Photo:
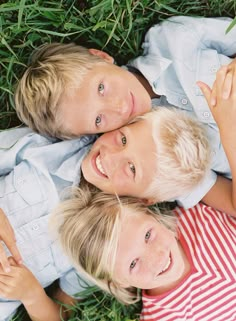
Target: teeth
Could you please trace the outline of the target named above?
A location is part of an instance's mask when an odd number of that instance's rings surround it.
[[[99,171],[104,175],[106,175],[106,174],[103,167],[102,166],[100,156],[99,154],[96,159],[96,165]]]
[[[167,264],[165,266],[160,273],[162,273],[166,271],[170,265],[171,261],[170,257],[169,256]]]

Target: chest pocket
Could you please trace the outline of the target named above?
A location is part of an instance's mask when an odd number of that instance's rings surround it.
[[[30,222],[23,225],[17,229],[15,234],[17,240],[17,244],[22,255],[24,263],[32,272],[44,287],[51,283],[59,277],[53,254],[53,245],[56,241],[50,233],[49,228],[49,215],[45,215],[45,216],[35,219]]]
[[[208,49],[204,50],[199,50],[197,57],[196,73],[196,77],[195,81],[202,81],[212,87],[216,77],[216,73],[221,66],[218,53],[216,50],[212,50]],[[207,104],[206,100],[199,87],[196,85],[195,89],[196,99],[196,105],[195,112],[202,123],[216,123],[213,117]]]
[[[7,214],[9,216],[24,209],[28,211],[32,210],[32,206],[39,205],[47,199],[46,192],[44,192],[42,184],[41,184],[39,175],[35,169],[26,162],[22,162],[12,170],[12,172],[6,176],[0,177],[0,205]],[[20,215],[26,215],[25,212]],[[38,212],[41,213],[42,209]]]

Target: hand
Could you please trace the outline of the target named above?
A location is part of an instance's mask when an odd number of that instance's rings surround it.
[[[236,116],[236,73],[228,73],[228,67],[223,66],[217,73],[216,80],[213,86],[212,91],[209,86],[202,82],[197,82],[202,91],[206,99],[213,116],[219,128],[221,137],[222,143],[226,143],[229,148],[236,148],[236,143],[235,139],[236,135],[236,128],[235,124]],[[216,104],[212,106],[212,94],[213,90],[216,97]],[[227,87],[229,89],[226,94],[225,88]]]
[[[224,74],[225,72],[225,78],[223,83],[222,84],[222,94],[221,98],[226,99],[228,99],[233,90],[232,85],[233,84],[232,80],[235,76],[236,70],[236,57],[231,63],[225,66],[222,66],[219,70],[217,74],[217,78],[219,78],[219,74],[223,72]],[[217,94],[216,83],[217,79],[216,80],[214,84],[213,84],[211,96],[211,105],[214,106],[217,104]]]
[[[22,259],[18,249],[16,245],[16,241],[13,229],[8,219],[2,209],[0,209],[0,240],[2,240],[6,245],[9,250],[18,264],[22,264]],[[2,267],[5,272],[9,272],[10,271],[10,267],[4,248],[2,244],[0,242],[0,263]]]
[[[0,273],[0,296],[7,299],[20,300],[23,304],[28,305],[35,302],[39,296],[41,296],[44,290],[38,281],[29,269],[23,265],[17,265],[13,257],[9,257],[8,260],[11,266],[11,270],[9,273],[5,273],[1,268]]]

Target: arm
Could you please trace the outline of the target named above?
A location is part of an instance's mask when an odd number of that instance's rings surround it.
[[[223,210],[228,213],[236,216],[236,128],[235,124],[236,116],[236,73],[228,73],[228,67],[222,67],[217,74],[216,80],[213,87],[213,91],[216,95],[216,105],[212,107],[211,100],[212,91],[206,84],[199,82],[200,89],[201,88],[211,110],[214,118],[218,126],[222,144],[229,162],[232,176],[232,181],[219,177],[216,183],[203,199],[207,204]],[[223,92],[226,88],[230,88],[227,95],[224,96]],[[219,206],[214,205],[219,203]]]
[[[62,316],[64,320],[67,320],[69,316],[68,312],[64,309],[58,304],[48,297],[46,293],[40,284],[31,272],[26,267],[22,265],[20,266],[16,264],[12,258],[10,258],[9,261],[11,265],[11,272],[7,274],[3,272],[0,273],[0,295],[5,298],[17,300],[21,301],[28,313],[32,321],[48,321],[50,318],[50,321],[60,321]],[[75,301],[62,291],[58,290],[55,297],[56,298],[63,303],[72,305]]]
[[[216,183],[214,185],[207,194],[203,197],[202,202],[214,208],[236,217],[236,211],[233,204],[232,203],[232,193],[233,193],[232,189],[233,185],[231,180],[228,179],[221,176],[218,176]]]
[[[14,232],[11,225],[1,208],[0,211],[0,240],[2,240],[6,245],[10,252],[13,256],[17,263],[20,264],[22,263],[22,259],[18,249],[16,245],[16,241],[15,239]],[[10,265],[8,261],[6,253],[3,245],[0,242],[0,263],[3,269],[6,273],[10,271]]]

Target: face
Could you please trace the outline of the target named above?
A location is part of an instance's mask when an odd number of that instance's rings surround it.
[[[136,123],[128,125],[112,132],[106,133],[99,137],[88,154],[84,159],[82,163],[82,171],[85,179],[89,182],[105,192],[113,194],[135,196],[133,197],[143,198],[144,193],[150,185],[157,170],[156,161],[156,146],[152,136],[151,124],[147,120],[142,120]]]
[[[63,120],[67,125],[67,129],[71,131],[74,135],[99,133],[106,132],[120,127],[126,124],[135,117],[144,113],[151,109],[151,98],[146,90],[133,74],[111,63],[105,62],[103,64],[99,64],[87,73],[80,87],[62,98],[60,105]]]
[[[178,242],[175,237],[173,232],[169,230],[161,224],[153,217],[147,214],[133,212],[129,209],[124,209],[121,218],[121,226],[116,257],[115,266],[114,277],[122,286],[127,287],[132,286],[143,289],[152,289],[170,287],[183,276],[185,269],[185,262]]]

